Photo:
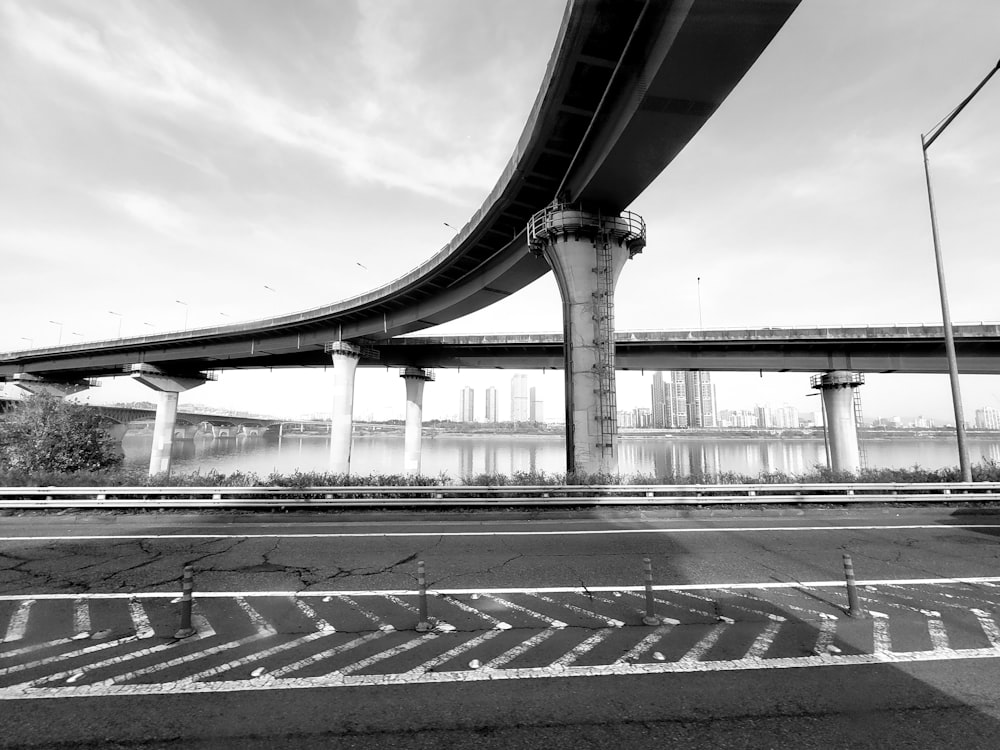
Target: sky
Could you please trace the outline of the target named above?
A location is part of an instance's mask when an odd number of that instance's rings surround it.
[[[237,322],[323,305],[384,284],[435,254],[480,206],[509,158],[542,79],[564,8],[563,0],[265,0],[46,0],[0,0],[0,273],[0,351]],[[1000,58],[1000,2],[988,0],[891,0],[804,0],[754,67],[682,153],[631,206],[648,224],[648,247],[625,267],[615,297],[618,330],[714,327],[932,323],[941,322],[919,139],[964,98]],[[1000,74],[932,146],[931,165],[954,322],[1000,320],[1000,210]],[[286,416],[328,413],[333,371],[223,372],[218,380],[181,395],[181,402]],[[560,331],[559,293],[550,273],[523,291],[479,312],[423,334]],[[952,418],[947,376],[870,375],[862,391],[866,415]],[[720,409],[789,404],[815,412],[806,373],[713,373]],[[511,371],[440,371],[425,393],[425,419],[454,417],[463,384],[476,388],[480,414],[487,385],[497,385],[501,419],[507,416]],[[357,417],[402,418],[405,389],[395,370],[361,369],[356,384]],[[962,376],[966,412],[1000,404],[1000,378]],[[119,377],[79,398],[102,402],[150,400],[151,391]],[[651,374],[618,373],[619,409],[648,405]],[[529,372],[550,420],[562,416],[562,374]]]

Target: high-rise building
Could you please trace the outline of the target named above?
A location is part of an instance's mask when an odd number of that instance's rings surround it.
[[[474,399],[474,391],[471,387],[465,386],[461,392],[461,400],[459,418],[459,422],[471,422],[475,421]]]
[[[989,406],[975,410],[975,427],[980,429],[995,430],[1000,430],[1000,410]]]
[[[525,422],[529,420],[530,414],[530,410],[529,395],[526,375],[514,375],[511,380],[511,416],[510,418],[512,422]]]
[[[499,420],[497,408],[497,392],[495,387],[491,386],[486,389],[485,396],[485,421],[488,423],[497,423]]]
[[[665,428],[671,426],[668,416],[668,401],[670,390],[670,384],[664,381],[662,372],[656,372],[653,376],[653,383],[651,389],[651,398],[652,424],[653,428]]]
[[[529,404],[530,402],[529,417],[530,421],[534,423],[539,423],[544,422],[543,403],[537,396],[537,392],[535,387],[531,387],[529,393]]]
[[[698,371],[684,373],[685,390],[688,426],[699,428],[713,428],[717,426],[715,387],[710,381],[710,376],[708,372]]]
[[[689,426],[688,411],[688,393],[686,373],[682,371],[672,371],[667,398],[667,405],[668,409],[665,414],[666,426],[677,428],[684,428]]]

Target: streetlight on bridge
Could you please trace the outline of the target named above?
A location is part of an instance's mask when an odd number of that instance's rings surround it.
[[[58,326],[58,336],[57,345],[61,345],[61,340],[63,327],[63,323],[58,321],[50,320],[49,322],[54,325]]]
[[[922,134],[921,139],[931,222],[932,234],[942,314],[945,343],[956,425],[956,432],[962,481],[971,482],[972,478],[967,445],[964,415],[959,382],[957,362],[939,236],[930,178],[927,151],[932,144],[1000,68],[1000,60],[994,67],[965,99],[943,120],[933,128],[930,134]]]
[[[184,321],[184,325],[183,330],[186,331],[188,327],[188,321],[189,307],[187,303],[183,301],[179,300],[175,300],[175,302],[185,307]]]
[[[119,340],[122,336],[122,322],[123,318],[122,314],[114,311],[109,310],[108,313],[118,318],[118,322],[117,337]]]

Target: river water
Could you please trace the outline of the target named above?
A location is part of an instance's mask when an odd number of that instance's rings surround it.
[[[737,438],[625,437],[619,442],[619,471],[624,475],[639,473],[660,476],[731,472],[751,475],[776,471],[799,475],[826,463],[823,439]],[[423,437],[422,473],[431,476],[446,474],[452,481],[484,473],[510,474],[520,471],[563,472],[566,463],[563,437],[556,435],[437,435]],[[328,441],[319,437],[285,437],[280,445],[257,438],[214,439],[200,435],[175,447],[175,471],[179,473],[244,471],[260,474],[328,470]],[[893,438],[863,441],[869,467],[902,468],[918,465],[929,470],[958,464],[954,438]],[[359,475],[401,473],[403,461],[403,434],[356,434],[352,454],[352,472]],[[143,465],[148,461],[152,439],[147,435],[127,435],[123,443],[128,464]],[[971,438],[969,445],[973,464],[985,459],[1000,461],[1000,435],[995,439]]]

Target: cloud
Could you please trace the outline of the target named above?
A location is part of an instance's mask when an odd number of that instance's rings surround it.
[[[164,199],[148,193],[136,192],[106,192],[101,197],[106,204],[138,223],[171,238],[184,240],[192,225],[192,219],[188,214]]]

